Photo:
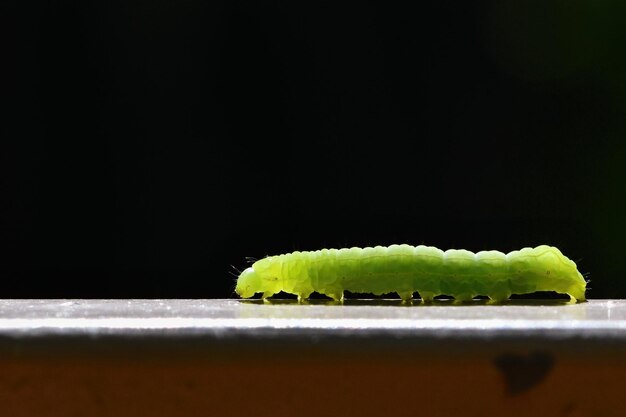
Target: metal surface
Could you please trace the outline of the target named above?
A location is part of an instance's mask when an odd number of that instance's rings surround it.
[[[312,301],[304,305],[290,300],[265,302],[258,300],[87,300],[0,300],[0,337],[13,339],[39,337],[88,336],[92,338],[100,336],[166,336],[170,337],[199,336],[214,340],[244,338],[272,339],[342,337],[372,337],[393,335],[402,339],[456,338],[471,340],[535,337],[547,340],[580,339],[626,343],[626,300],[593,300],[583,303],[572,304],[561,300],[513,300],[497,306],[478,300],[468,304],[458,304],[451,301],[437,301],[428,305],[417,302],[408,306],[396,300],[352,300],[339,304],[328,301]]]

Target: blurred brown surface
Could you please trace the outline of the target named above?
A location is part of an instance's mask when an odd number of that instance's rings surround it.
[[[494,362],[496,358],[467,359],[396,356],[362,356],[336,358],[331,355],[278,357],[270,350],[262,354],[222,361],[192,360],[178,357],[167,360],[137,360],[69,359],[52,361],[25,359],[0,361],[0,408],[4,416],[264,416],[364,416],[387,415],[439,416],[452,415],[481,416],[505,415],[562,416],[623,416],[623,388],[626,384],[626,367],[623,360],[617,362],[601,358],[582,361],[555,357],[553,366],[544,372],[534,369],[532,354],[518,356],[522,365],[508,378],[521,379],[522,391],[513,392],[503,372]]]

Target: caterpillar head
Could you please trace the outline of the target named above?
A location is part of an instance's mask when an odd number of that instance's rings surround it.
[[[261,285],[261,280],[259,274],[257,274],[253,267],[249,267],[242,272],[238,278],[235,290],[237,294],[243,298],[249,298],[253,296],[256,292],[260,291]]]
[[[255,262],[252,266],[244,270],[238,278],[235,290],[237,294],[243,298],[247,298],[251,297],[258,292],[265,292],[274,293],[280,291],[279,285],[280,267],[280,262],[275,262],[274,257],[268,257]]]

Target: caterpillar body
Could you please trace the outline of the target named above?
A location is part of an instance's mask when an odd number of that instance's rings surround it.
[[[281,291],[297,295],[300,300],[308,298],[314,291],[337,300],[342,300],[344,291],[379,295],[395,292],[405,301],[411,300],[416,291],[425,302],[439,295],[451,296],[460,301],[467,301],[479,295],[486,296],[495,301],[504,301],[514,294],[525,294],[540,291],[552,291],[569,295],[572,300],[585,300],[586,282],[575,263],[562,254],[558,248],[545,245],[513,251],[506,254],[493,250],[474,253],[469,251],[452,249],[443,251],[435,247],[400,245],[306,251],[267,257],[257,261],[238,276],[235,292],[244,299],[260,292],[265,299]]]

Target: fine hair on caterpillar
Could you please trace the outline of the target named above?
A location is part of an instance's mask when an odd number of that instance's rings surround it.
[[[461,249],[451,249],[444,251],[431,246],[402,244],[385,247],[380,246],[363,248],[323,249],[316,251],[305,251],[267,257],[257,261],[240,273],[235,288],[236,293],[243,298],[249,298],[260,292],[264,298],[283,292],[297,295],[300,300],[306,299],[314,292],[328,296],[335,300],[342,300],[345,291],[378,295],[396,292],[404,302],[411,300],[416,292],[425,302],[441,295],[449,296],[461,301],[468,301],[477,296],[485,296],[495,301],[504,301],[514,294],[526,294],[542,291],[550,291],[569,295],[572,300],[584,301],[587,282],[573,261],[565,256],[555,247],[545,245],[513,251],[506,254],[494,250],[482,251],[475,253]]]

